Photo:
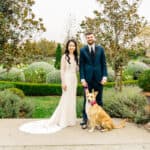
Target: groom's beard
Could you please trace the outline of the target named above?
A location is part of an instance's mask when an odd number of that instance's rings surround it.
[[[88,45],[92,45],[96,42],[93,40],[89,40],[91,41],[87,41]]]

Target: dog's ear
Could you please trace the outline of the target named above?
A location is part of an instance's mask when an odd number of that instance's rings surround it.
[[[94,93],[95,97],[97,96],[98,92],[99,91],[95,91]]]
[[[95,92],[93,88],[92,91],[93,94]]]

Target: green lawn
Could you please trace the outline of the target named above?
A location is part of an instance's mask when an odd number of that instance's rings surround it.
[[[104,104],[104,108],[112,117],[127,118],[131,118],[134,122],[139,123],[145,122],[150,119],[148,117],[144,111],[144,109],[146,105],[145,97],[141,95],[141,90],[139,87],[135,86],[126,86],[128,87],[124,87],[122,92],[120,93],[116,93],[115,89],[111,88],[105,88],[104,91],[103,98]],[[60,96],[31,96],[27,96],[26,98],[25,96],[25,100],[30,102],[31,103],[35,106],[35,108],[32,115],[32,118],[50,118],[52,114],[55,110],[59,102],[60,98]],[[78,96],[77,99],[77,108],[76,106],[77,112],[77,117],[80,118],[82,117],[83,100],[83,96]]]
[[[36,118],[49,118],[52,114],[57,106],[60,99],[60,96],[41,96],[35,97],[31,96],[33,97],[26,97],[25,100],[31,102],[35,107],[35,111],[34,109],[33,116],[31,117]],[[77,100],[77,116],[80,117],[81,117],[81,113],[82,114],[81,112],[83,103],[83,97],[78,97]]]

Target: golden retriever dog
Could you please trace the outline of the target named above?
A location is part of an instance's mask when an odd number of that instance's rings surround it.
[[[102,132],[103,131],[109,131],[113,129],[123,128],[125,126],[126,120],[125,118],[122,122],[121,120],[121,123],[117,126],[115,125],[112,119],[109,115],[110,114],[107,114],[103,108],[96,103],[96,97],[98,93],[99,92],[94,92],[94,91],[91,93],[90,94],[87,88],[86,93],[86,110],[88,118],[89,124],[90,129],[89,132],[93,132],[96,127],[100,128]]]

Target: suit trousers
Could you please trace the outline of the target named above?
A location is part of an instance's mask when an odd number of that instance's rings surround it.
[[[92,92],[93,88],[95,92],[96,90],[98,93],[96,99],[97,104],[101,106],[103,106],[103,100],[102,102],[103,92],[103,85],[100,84],[100,83],[95,80],[94,75],[92,79],[88,84],[89,93],[90,92]],[[86,104],[86,99],[85,90],[84,92],[84,98],[83,109],[83,113],[82,111],[83,115],[83,120],[86,121],[87,121],[88,117],[87,119],[86,108],[85,110]]]

